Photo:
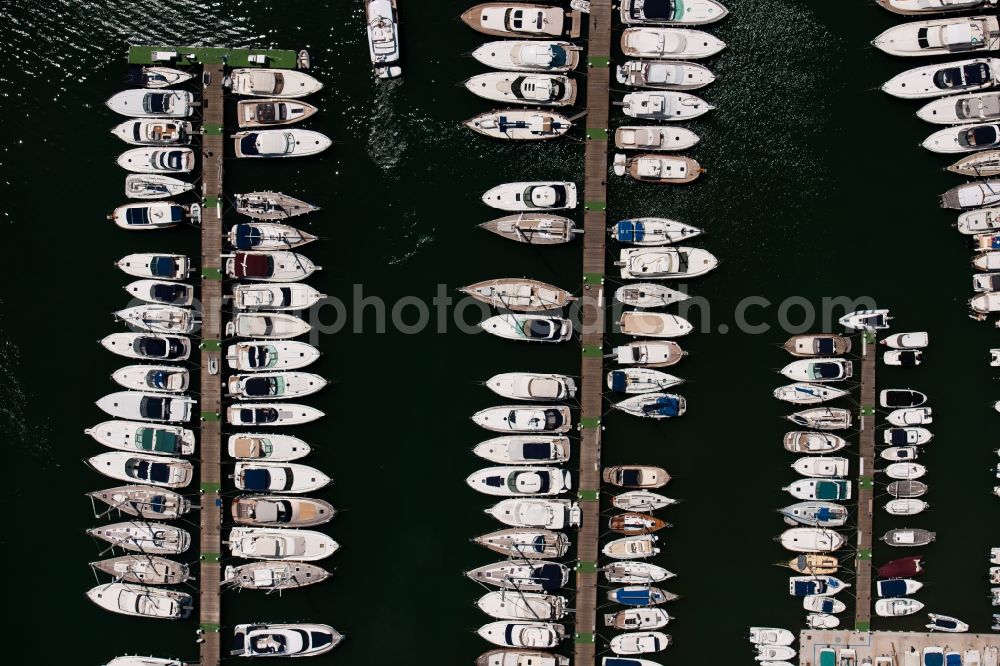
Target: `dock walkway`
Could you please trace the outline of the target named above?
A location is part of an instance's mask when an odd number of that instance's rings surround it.
[[[855,630],[865,632],[870,629],[872,605],[872,548],[874,493],[875,441],[876,361],[878,355],[876,335],[865,332],[861,365],[861,413],[860,450],[858,480],[858,523],[855,590],[856,607],[855,614]]]
[[[1000,644],[1000,636],[993,634],[954,633],[948,634],[917,632],[864,632],[840,630],[807,630],[799,632],[799,666],[819,666],[819,653],[825,649],[833,649],[838,653],[836,663],[840,663],[840,650],[855,652],[855,658],[851,663],[875,663],[877,657],[888,657],[895,666],[902,666],[908,663],[923,664],[922,654],[925,647],[938,647],[947,652],[959,652],[965,655],[966,651],[979,651],[980,663],[986,663],[986,651],[996,651]],[[910,660],[904,657],[911,653]]]
[[[591,4],[587,53],[587,123],[585,153],[583,272],[583,295],[581,299],[582,349],[581,376],[581,446],[579,476],[579,495],[582,511],[582,522],[578,537],[576,584],[576,629],[574,665],[591,666],[596,661],[595,636],[597,628],[599,535],[600,528],[601,440],[601,418],[603,411],[604,272],[605,264],[607,151],[609,107],[609,69],[612,14],[611,0],[594,0]]]

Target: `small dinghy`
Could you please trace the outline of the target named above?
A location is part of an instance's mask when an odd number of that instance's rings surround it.
[[[111,583],[93,588],[87,592],[88,598],[97,605],[109,611],[129,616],[176,620],[188,618],[193,608],[193,599],[189,594],[172,590],[148,587],[144,585],[125,583]]]
[[[892,462],[902,462],[916,460],[919,456],[919,449],[914,446],[897,446],[895,447],[889,447],[883,450],[880,454],[880,458]]]
[[[562,557],[567,553],[570,545],[569,537],[564,532],[556,532],[544,529],[533,529],[512,528],[500,530],[473,538],[473,542],[505,556],[517,559],[549,559]]]
[[[634,585],[610,590],[606,593],[608,600],[622,605],[641,608],[655,606],[678,599],[678,595],[667,592],[659,588],[643,585]]]
[[[624,311],[619,319],[618,324],[622,334],[638,337],[661,338],[670,338],[683,336],[693,332],[693,326],[686,320],[677,315],[656,312],[642,311]]]
[[[783,439],[784,448],[789,452],[814,454],[835,452],[846,447],[847,443],[844,438],[832,434],[807,431],[793,431],[786,433]]]
[[[530,110],[507,109],[491,111],[476,116],[465,121],[464,125],[475,132],[492,138],[510,140],[546,140],[563,136],[574,125],[567,117],[553,112]]]
[[[567,243],[573,240],[577,231],[574,222],[567,218],[554,215],[538,214],[534,215],[527,213],[499,218],[480,224],[479,227],[513,241],[538,245],[550,245]]]
[[[970,182],[950,189],[941,195],[941,207],[955,209],[965,209],[997,206],[1000,202],[1000,179],[990,179]]]
[[[192,430],[175,426],[152,424],[135,421],[112,420],[100,423],[83,431],[102,445],[119,450],[166,456],[180,456],[193,454],[195,449],[195,436]]]
[[[928,614],[929,622],[924,626],[931,631],[939,631],[953,633],[963,633],[969,631],[969,626],[964,622],[952,617],[930,613]],[[952,664],[951,659],[947,663]]]
[[[850,379],[853,375],[853,365],[851,361],[839,358],[821,358],[817,359],[804,359],[793,362],[787,365],[780,371],[782,375],[794,381],[805,382],[829,382]]]
[[[667,626],[673,618],[662,609],[655,608],[641,608],[627,609],[604,615],[604,625],[622,630],[643,630],[658,629]]]
[[[624,365],[632,365],[648,367],[662,367],[674,365],[680,361],[686,354],[675,341],[637,341],[613,348],[613,354],[617,363]]]
[[[791,569],[801,574],[818,575],[827,575],[835,573],[839,570],[839,560],[835,557],[827,555],[813,554],[800,554],[789,561],[786,565]]]
[[[915,614],[924,608],[924,604],[914,599],[902,598],[892,598],[888,599],[880,599],[875,601],[875,612],[878,617],[900,617]]]
[[[577,89],[576,81],[564,75],[541,73],[519,73],[502,71],[484,73],[472,77],[464,82],[466,89],[478,96],[488,100],[518,104],[546,106],[565,106],[575,104]]]
[[[889,314],[889,310],[885,309],[876,309],[874,310],[861,310],[849,313],[841,317],[838,321],[845,328],[857,330],[868,331],[887,329],[892,318]]]
[[[499,395],[510,399],[527,400],[555,401],[572,399],[576,394],[576,385],[574,379],[567,375],[521,372],[511,372],[496,375],[487,380],[486,386]]]
[[[311,447],[301,439],[288,435],[273,435],[246,433],[228,435],[227,444],[227,451],[230,456],[239,460],[258,460],[270,462],[287,462],[304,457],[310,453]]]
[[[515,435],[493,438],[477,444],[473,451],[477,456],[500,465],[535,465],[543,463],[561,463],[569,460],[571,450],[569,438],[562,436],[536,435]]]
[[[310,156],[323,152],[333,144],[327,136],[315,131],[299,129],[271,129],[263,130],[237,132],[231,136],[236,158],[284,158]]]
[[[893,579],[881,580],[876,580],[876,589],[878,597],[883,598],[902,598],[916,593],[923,587],[922,583],[914,579],[898,578]]]
[[[259,97],[270,97],[284,99],[292,99],[304,97],[322,89],[322,84],[313,77],[302,72],[288,69],[236,68],[231,71],[227,81],[233,93],[237,95]]]
[[[232,295],[233,306],[240,310],[295,311],[306,309],[322,300],[326,296],[309,285],[298,283],[287,283],[278,285],[259,284],[241,285],[234,285]]]
[[[878,568],[877,573],[879,577],[888,578],[907,578],[918,574],[924,571],[923,565],[923,561],[920,556],[909,556],[893,560]]]
[[[628,279],[684,279],[702,276],[717,267],[719,259],[704,249],[678,246],[669,247],[635,248],[621,250],[619,261],[614,264],[620,268],[621,277]]]
[[[751,627],[747,638],[751,644],[758,645],[774,645],[787,646],[795,643],[795,636],[791,631],[782,628],[762,627]]]
[[[634,27],[625,29],[621,36],[620,43],[623,54],[629,57],[653,58],[699,59],[711,57],[726,48],[725,42],[704,31],[691,29],[654,27]]]
[[[629,561],[617,561],[604,566],[602,570],[607,580],[614,583],[643,583],[658,582],[675,577],[673,573],[661,567],[647,562]]]
[[[888,484],[887,491],[893,497],[899,499],[909,499],[921,497],[929,490],[926,484],[917,480],[898,480]]]
[[[304,342],[292,341],[276,341],[274,342],[241,342],[229,346],[226,353],[227,363],[231,369],[239,371],[287,370],[292,370],[308,366],[319,358],[320,354],[318,349]]]
[[[269,528],[234,527],[229,531],[228,543],[232,556],[258,560],[272,560],[315,561],[327,558],[339,549],[339,545],[327,535],[313,530]]]
[[[530,592],[544,592],[557,590],[567,586],[570,570],[567,566],[558,563],[544,562],[525,562],[503,561],[498,563],[488,564],[466,572],[465,575],[472,580],[502,588]]]
[[[882,33],[872,41],[872,45],[888,54],[905,57],[950,55],[995,50],[1000,46],[1000,27],[996,16],[977,16],[971,17],[944,18],[904,23],[890,28]]]
[[[922,352],[919,350],[894,350],[883,353],[883,362],[887,365],[891,366],[910,367],[914,367],[920,365],[922,361]]]
[[[846,409],[825,407],[819,407],[794,413],[785,417],[789,421],[799,426],[819,430],[842,430],[850,428],[852,421],[852,416],[850,411]]]
[[[932,152],[943,154],[950,154],[980,151],[1000,146],[1000,124],[994,123],[984,124],[951,126],[931,134],[921,145]],[[970,170],[967,164],[976,165],[983,157],[978,154],[971,157],[977,161],[968,163],[968,158],[957,163],[959,173]],[[977,172],[973,167],[968,175],[982,177],[996,174],[984,174]],[[988,156],[984,165],[990,165]]]
[[[645,534],[645,535],[630,536],[612,540],[605,544],[602,550],[604,556],[617,560],[628,560],[649,558],[658,554],[660,550],[656,545],[658,538],[654,535]]]
[[[640,88],[668,90],[692,90],[704,87],[714,82],[715,77],[711,70],[703,65],[677,60],[629,60],[616,68],[616,78],[619,83]]]
[[[809,613],[806,618],[806,626],[812,629],[834,629],[840,626],[840,620],[836,616],[822,613]]]
[[[808,611],[827,615],[840,613],[846,610],[846,604],[840,600],[829,597],[821,596],[808,596],[803,598],[803,608]]]
[[[501,466],[481,469],[468,476],[466,482],[473,489],[488,495],[507,497],[531,497],[557,495],[572,489],[572,478],[569,471],[553,467],[523,467]]]
[[[136,199],[151,200],[180,195],[193,189],[193,184],[171,177],[155,174],[129,174],[125,180],[125,194],[127,198]]]
[[[606,468],[601,472],[603,481],[615,486],[625,488],[659,488],[665,486],[670,481],[670,476],[663,468],[651,466],[633,465],[620,465]]]
[[[652,153],[645,153],[631,157],[623,153],[619,153],[614,156],[613,167],[613,172],[620,176],[628,175],[636,181],[661,184],[684,184],[692,182],[700,176],[704,171],[695,159],[681,156],[663,156]]]
[[[533,342],[554,343],[563,342],[570,339],[573,333],[572,322],[567,318],[536,315],[517,315],[505,314],[491,317],[482,322],[479,326],[486,332],[506,339]]]
[[[235,626],[233,648],[229,654],[242,657],[305,657],[318,655],[330,651],[340,643],[344,637],[330,626],[323,624],[240,624]]]
[[[804,500],[842,501],[851,499],[852,494],[850,481],[846,480],[808,479],[801,479],[782,489],[798,499]]]
[[[569,42],[557,41],[498,40],[485,43],[471,52],[472,57],[486,66],[505,71],[556,72],[564,72],[574,70],[579,64],[582,47]]]
[[[518,278],[501,278],[481,281],[461,288],[458,290],[478,301],[496,308],[520,312],[540,312],[563,308],[575,299],[570,293],[562,289],[541,281]]]
[[[134,118],[183,118],[191,115],[194,103],[193,94],[187,91],[173,90],[130,89],[117,93],[104,102],[108,108],[122,115]]]
[[[783,348],[793,356],[800,357],[836,356],[849,353],[852,347],[851,340],[841,335],[827,334],[811,334],[809,335],[797,335],[790,338],[783,344]]]
[[[814,501],[808,501],[789,505],[778,511],[784,517],[787,524],[794,525],[798,524],[813,527],[840,527],[846,523],[849,513],[847,507],[834,502]],[[847,462],[845,458],[843,467],[846,473]]]
[[[670,636],[658,631],[641,631],[639,632],[628,632],[616,635],[611,640],[609,646],[612,652],[618,655],[630,655],[655,653],[665,650],[672,642]]]
[[[614,407],[630,415],[655,419],[662,419],[683,416],[686,411],[686,400],[681,396],[675,394],[657,393],[644,393],[614,404]]]
[[[330,503],[319,499],[274,495],[243,495],[235,497],[231,506],[231,514],[234,521],[240,525],[260,527],[311,527],[327,523],[336,515],[336,511]]]
[[[131,554],[89,563],[92,568],[112,576],[116,581],[148,585],[176,585],[181,584],[191,579],[189,566],[166,558],[144,554],[139,555]]]
[[[534,181],[532,182],[514,182],[501,184],[485,192],[482,196],[483,203],[497,209],[515,212],[521,211],[532,212],[539,209],[552,210],[575,209],[578,202],[576,184],[569,182]]]
[[[188,550],[191,543],[191,536],[186,530],[163,523],[152,523],[144,522],[120,522],[86,530],[87,535],[128,551],[147,555],[180,554]]]
[[[189,306],[193,304],[194,298],[194,291],[191,285],[165,281],[148,279],[133,281],[124,287],[125,292],[133,297],[149,303],[178,306]]]
[[[197,326],[196,313],[189,309],[166,305],[152,304],[145,304],[114,312],[116,321],[121,321],[134,328],[154,333],[160,333],[169,334],[173,333],[182,334],[192,333]]]
[[[689,239],[701,234],[703,230],[693,226],[665,218],[645,217],[640,218],[621,220],[609,229],[610,236],[618,242],[641,246],[662,246]]]
[[[889,424],[899,427],[903,427],[918,426],[932,423],[932,408],[928,407],[917,407],[915,408],[897,409],[891,412],[886,418]]]
[[[117,159],[118,165],[131,172],[142,174],[180,173],[189,173],[194,169],[195,158],[193,150],[189,148],[159,148],[142,147],[128,150],[121,154]]]
[[[124,481],[166,488],[180,488],[189,485],[193,477],[193,466],[189,461],[179,458],[155,456],[125,452],[110,452],[91,457],[87,462],[94,470],[111,478]]]
[[[324,378],[313,373],[299,372],[272,372],[268,373],[239,374],[230,376],[226,383],[228,397],[245,400],[274,400],[298,398],[316,393],[326,386],[327,382]]]
[[[917,547],[927,545],[935,540],[936,534],[927,530],[919,529],[898,528],[887,531],[880,539],[888,545],[899,547]]]
[[[882,431],[882,441],[893,446],[917,446],[929,442],[935,436],[926,428],[889,428]]]
[[[493,591],[482,596],[476,603],[479,609],[488,615],[498,619],[548,621],[554,621],[564,618],[567,612],[567,601],[563,596],[535,593]]]
[[[185,280],[193,270],[189,259],[183,255],[167,255],[152,253],[138,253],[128,255],[119,260],[116,264],[119,269],[129,275],[142,278],[150,278],[162,280]]]
[[[799,382],[777,388],[773,393],[774,397],[780,400],[794,404],[816,404],[840,398],[848,394],[846,390],[823,385]]]
[[[237,116],[239,127],[244,128],[269,127],[296,123],[312,116],[318,111],[317,107],[301,101],[292,101],[274,98],[276,99],[250,100],[242,100],[237,103]]]
[[[116,418],[146,421],[162,421],[178,423],[190,421],[196,401],[185,395],[168,395],[160,393],[149,393],[138,391],[121,391],[106,395],[94,403],[102,410]]]
[[[925,475],[927,470],[924,466],[916,463],[908,462],[897,462],[887,466],[884,471],[889,478],[902,480],[909,479],[918,479]]]
[[[639,0],[622,0],[620,7],[620,17],[623,24],[649,24],[680,25],[685,26],[706,24],[722,20],[728,13],[727,8],[714,0],[687,0],[683,2]]]
[[[786,661],[795,658],[796,652],[793,648],[788,646],[766,645],[758,645],[755,660],[759,662],[764,662],[768,663]]]
[[[819,553],[836,551],[845,543],[844,538],[838,533],[829,529],[806,527],[797,527],[786,530],[778,539],[783,547],[793,552],[812,553]]]
[[[986,209],[973,210],[961,213],[955,226],[961,234],[974,235],[989,232],[994,232],[1000,230],[1000,208],[984,208]]]
[[[125,514],[150,519],[172,520],[188,513],[192,508],[190,500],[175,492],[146,485],[128,485],[86,493],[90,498],[106,504],[109,508]]]
[[[481,626],[477,632],[479,636],[492,644],[507,647],[554,648],[565,638],[565,627],[561,624],[538,622],[523,622],[497,621]]]
[[[646,368],[629,368],[622,370],[613,370],[608,373],[606,382],[609,390],[629,394],[642,394],[660,391],[682,383],[682,379],[666,373]]]
[[[639,490],[620,494],[612,497],[612,505],[616,508],[626,511],[640,511],[651,512],[665,507],[675,503],[675,500],[666,497],[649,491]]]
[[[225,332],[228,336],[235,337],[252,338],[260,340],[284,340],[304,335],[311,330],[311,325],[302,319],[288,314],[280,313],[257,313],[239,312],[226,326]]]
[[[266,427],[293,425],[311,422],[324,416],[323,412],[310,406],[298,404],[280,403],[263,404],[255,403],[237,403],[226,408],[226,422],[232,425],[241,426],[268,426]]]
[[[278,192],[261,191],[235,195],[233,203],[237,212],[254,219],[265,221],[279,221],[320,210],[320,208],[291,196]]]
[[[256,222],[258,223],[242,223],[233,226],[227,235],[227,239],[230,245],[238,250],[251,250],[262,251],[285,250],[296,248],[316,240],[316,236],[284,224]]]
[[[1000,59],[985,58],[972,59],[922,66],[905,71],[886,82],[881,89],[892,96],[909,99],[919,99],[980,90],[991,88],[997,84],[997,68],[1000,64]]]
[[[579,505],[569,500],[551,499],[526,499],[518,498],[503,500],[484,511],[502,523],[513,527],[532,528],[561,529],[580,526],[581,514]]]
[[[825,575],[812,575],[810,576],[795,576],[789,577],[789,594],[796,597],[815,596],[832,596],[852,586],[833,576]]]
[[[893,499],[886,503],[885,509],[890,515],[903,516],[916,515],[922,512],[929,506],[927,502],[917,499]]]
[[[572,428],[572,419],[570,409],[564,406],[549,406],[531,405],[527,406],[508,405],[483,409],[472,416],[473,422],[485,429],[497,432],[558,433],[565,433]]]
[[[111,133],[129,145],[147,146],[174,146],[187,145],[191,144],[192,126],[190,122],[160,118],[154,119],[133,119],[127,120],[112,128]]]
[[[876,0],[877,4],[891,12],[908,16],[963,11],[978,9],[989,9],[996,6],[998,0]]]
[[[224,568],[222,584],[241,589],[280,591],[303,587],[324,581],[330,576],[329,572],[318,566],[302,562],[286,561],[261,561],[235,566],[229,565]]]
[[[654,308],[665,307],[671,304],[687,300],[690,298],[687,293],[669,288],[655,283],[636,283],[623,285],[614,292],[614,299],[628,306],[643,308]]]
[[[623,126],[615,129],[614,142],[616,147],[624,150],[667,151],[684,150],[692,147],[698,143],[700,139],[693,131],[679,127],[640,126]]]
[[[716,108],[700,98],[688,93],[668,91],[656,91],[654,92],[639,92],[626,94],[623,99],[622,106],[623,113],[629,117],[647,120],[674,121],[687,121],[701,116]]]
[[[161,66],[146,66],[136,69],[131,69],[127,78],[129,83],[140,85],[146,88],[157,89],[165,88],[192,80],[195,75],[176,68]]]
[[[885,408],[905,408],[918,407],[924,404],[928,399],[926,395],[918,391],[910,389],[885,389],[880,392],[879,397],[880,405]]]
[[[330,477],[315,468],[297,463],[281,462],[248,462],[240,461],[235,464],[233,477],[236,489],[258,492],[279,492],[298,494],[315,491],[331,483]]]
[[[521,37],[535,39],[558,37],[576,38],[580,36],[581,24],[581,11],[571,11],[549,5],[515,2],[486,2],[474,6],[465,11],[461,16],[462,21],[471,28],[484,34],[502,37]]]

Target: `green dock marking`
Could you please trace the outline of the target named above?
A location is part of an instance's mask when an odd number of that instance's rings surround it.
[[[576,633],[573,641],[577,644],[594,644],[595,642],[594,633]]]
[[[203,623],[199,625],[202,631],[208,633],[218,633],[220,629],[220,624]]]
[[[220,280],[224,277],[220,269],[214,268],[203,267],[201,270],[201,276],[203,279],[216,280]]]
[[[586,201],[585,204],[585,211],[606,211],[606,201]]]
[[[223,135],[223,126],[218,124],[210,123],[205,122],[202,126],[203,132],[207,135]]]
[[[203,208],[209,208],[218,206],[220,201],[219,197],[208,196],[203,198],[202,203]]]
[[[865,622],[859,621],[855,623],[855,631],[860,632],[870,632],[870,622]]]
[[[600,495],[600,490],[588,490],[580,489],[577,494],[578,498],[582,501],[599,501]]]
[[[263,67],[283,69],[294,69],[297,65],[297,52],[288,50],[208,47],[153,45],[134,45],[128,49],[128,63],[139,65],[149,65],[154,64],[172,67],[176,66],[209,65],[225,64],[232,67]],[[153,61],[154,51],[165,52],[175,51],[178,57],[165,61]],[[263,63],[256,63],[248,60],[252,56],[263,55],[268,59]]]
[[[864,333],[864,339],[867,344],[875,344],[877,337],[873,330],[866,330]]]
[[[583,285],[596,285],[603,284],[604,278],[604,273],[584,273],[583,278]]]
[[[220,492],[221,488],[221,483],[217,482],[204,482],[200,484],[200,489],[202,493],[209,494],[216,494]]]
[[[201,561],[216,563],[221,561],[221,557],[220,553],[210,552],[203,552],[200,556]]]
[[[588,62],[588,67],[608,67],[610,63],[610,57],[606,56],[590,55],[587,60]]]
[[[584,561],[579,561],[576,566],[576,571],[580,573],[596,573],[598,569],[596,562]]]
[[[221,420],[220,414],[216,412],[204,411],[200,412],[201,421],[207,421],[212,422]]]
[[[588,346],[586,345],[582,347],[582,356],[589,358],[603,358],[603,350],[601,346]]]
[[[857,552],[857,560],[870,560],[872,557],[872,551],[868,549],[859,549]]]
[[[580,424],[581,428],[586,429],[596,429],[600,427],[601,421],[600,417],[580,417]]]
[[[586,138],[589,140],[608,140],[608,130],[605,128],[592,128],[588,127],[586,130]]]
[[[874,488],[873,478],[868,476],[863,476],[858,478],[859,488]]]
[[[871,416],[875,416],[875,409],[870,406],[861,406],[861,416],[864,417]]]
[[[200,349],[212,351],[221,351],[221,342],[217,340],[204,339],[199,346]]]

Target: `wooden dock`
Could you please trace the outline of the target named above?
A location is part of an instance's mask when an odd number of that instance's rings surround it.
[[[603,412],[604,285],[606,218],[606,182],[608,171],[607,145],[610,98],[609,87],[609,69],[612,14],[611,0],[594,0],[591,4],[587,53],[587,103],[584,192],[585,216],[584,226],[583,293],[581,300],[582,352],[580,396],[581,406],[581,445],[579,475],[579,495],[582,511],[582,522],[578,537],[576,580],[576,627],[574,665],[591,666],[596,662],[595,634],[597,630],[599,533],[600,529],[601,440],[601,417]]]
[[[855,617],[855,631],[866,632],[870,629],[872,606],[872,545],[873,523],[875,447],[876,361],[878,353],[875,333],[864,333],[861,371],[860,446],[858,481],[858,501],[855,597],[856,602]]]
[[[200,518],[199,603],[199,620],[201,635],[199,663],[203,666],[218,666],[220,659],[221,592],[220,579],[222,500],[220,495],[222,475],[221,412],[222,328],[222,213],[224,98],[223,86],[224,68],[222,64],[205,65],[203,83],[202,190],[203,205],[201,235],[201,322],[200,368],[201,426],[199,447],[201,508]]]
[[[854,652],[856,658],[848,663],[862,664],[874,664],[878,657],[888,658],[893,666],[903,666],[923,663],[922,654],[925,647],[940,647],[946,652],[957,652],[962,654],[964,660],[966,651],[975,651],[979,653],[979,663],[986,663],[987,652],[996,652],[1000,646],[1000,636],[992,634],[955,633],[949,634],[914,632],[870,632],[826,630],[802,630],[799,636],[799,666],[819,666],[819,655],[822,650],[832,649],[838,653],[835,663],[845,663],[840,660],[840,651]]]

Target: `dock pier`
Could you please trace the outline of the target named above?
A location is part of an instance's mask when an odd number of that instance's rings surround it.
[[[579,495],[582,512],[582,521],[578,536],[576,576],[576,627],[573,663],[579,666],[595,665],[599,573],[598,568],[600,521],[601,441],[604,378],[603,349],[605,322],[604,272],[605,268],[606,206],[608,165],[609,73],[612,14],[611,0],[594,0],[590,7],[587,53],[587,105],[585,157],[583,267],[583,291],[580,307],[582,331],[580,442]]]
[[[835,663],[841,663],[840,652],[854,653],[854,659],[851,663],[875,663],[879,656],[897,666],[906,663],[923,663],[922,653],[925,647],[936,647],[948,652],[959,652],[965,660],[967,651],[979,652],[979,663],[987,663],[987,653],[997,654],[1000,638],[997,634],[953,633],[949,634],[918,632],[865,632],[842,630],[805,630],[799,633],[799,666],[819,666],[819,655],[822,650],[833,650],[837,655]],[[914,655],[908,660],[904,659],[907,654]]]
[[[872,546],[874,495],[875,439],[876,434],[875,419],[876,389],[875,384],[877,349],[877,339],[874,332],[864,332],[861,367],[860,447],[858,481],[858,525],[856,555],[855,608],[855,631],[867,632],[870,628],[872,605]]]

